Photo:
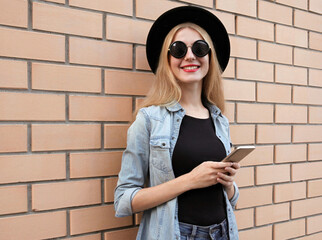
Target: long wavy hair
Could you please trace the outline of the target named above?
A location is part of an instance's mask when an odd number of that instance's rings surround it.
[[[206,31],[198,25],[191,23],[183,23],[175,27],[169,32],[164,41],[159,59],[158,67],[156,73],[156,78],[147,96],[140,105],[140,108],[154,105],[165,106],[169,106],[174,104],[179,101],[180,101],[182,92],[180,86],[179,86],[175,77],[171,70],[169,60],[168,49],[175,35],[180,29],[187,28],[191,28],[198,32],[209,45],[211,49],[209,60],[209,70],[203,80],[202,91],[202,102],[208,102],[215,105],[223,112],[225,108],[225,102],[224,98],[222,78],[221,76],[222,72],[218,62],[214,46],[210,37]]]

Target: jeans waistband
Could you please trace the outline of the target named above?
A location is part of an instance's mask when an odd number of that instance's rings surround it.
[[[209,236],[210,233],[210,235],[217,230],[221,230],[222,233],[225,233],[227,230],[227,220],[225,219],[224,221],[218,224],[214,224],[209,226],[202,226],[185,223],[180,222],[179,224],[180,226],[180,231],[186,234],[193,236],[202,235]]]

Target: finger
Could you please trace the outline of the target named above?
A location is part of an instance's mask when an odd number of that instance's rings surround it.
[[[232,168],[237,169],[235,170],[240,169],[240,164],[235,162],[234,164],[233,162]]]
[[[225,170],[228,174],[229,172],[229,175],[233,176],[236,175],[237,171],[237,170],[231,167],[226,167]]]
[[[217,182],[221,184],[225,187],[230,187],[234,184],[232,182],[228,182],[220,178],[217,178]]]
[[[235,179],[231,176],[223,173],[218,173],[218,177],[223,180],[227,182],[233,182],[234,180]]]
[[[234,164],[230,162],[211,162],[211,163],[210,165],[214,168],[221,168],[230,167]]]

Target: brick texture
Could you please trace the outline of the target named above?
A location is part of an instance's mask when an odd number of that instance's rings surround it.
[[[147,62],[145,45],[148,32],[155,20],[164,12],[175,7],[191,5],[204,8],[215,14],[225,24],[231,44],[231,53],[228,66],[222,76],[226,107],[224,114],[229,119],[232,148],[241,145],[255,145],[257,149],[240,162],[241,167],[235,178],[241,192],[236,211],[240,240],[276,240],[283,239],[322,240],[321,228],[322,172],[322,6],[319,0],[128,0],[0,0],[0,239],[49,239],[94,240],[135,239],[143,213],[116,219],[114,208],[114,189],[117,183],[123,152],[126,146],[128,128],[134,119],[133,112],[140,106],[155,80]]]

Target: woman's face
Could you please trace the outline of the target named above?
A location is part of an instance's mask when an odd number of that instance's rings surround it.
[[[181,41],[185,43],[188,47],[187,53],[184,57],[179,59],[174,57],[170,54],[169,63],[170,61],[170,67],[174,75],[179,82],[184,83],[194,83],[198,82],[201,83],[203,78],[205,77],[208,72],[209,68],[209,54],[203,57],[198,57],[193,54],[191,47],[194,42],[198,40],[203,40],[202,36],[198,32],[193,29],[189,28],[183,28],[178,31],[175,35],[172,43],[176,41]]]

